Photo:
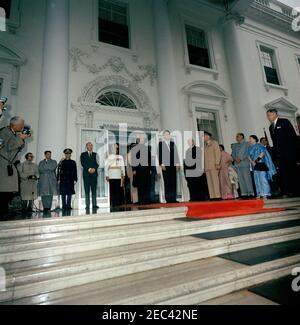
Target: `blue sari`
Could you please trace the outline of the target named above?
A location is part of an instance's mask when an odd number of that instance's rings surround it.
[[[274,175],[277,173],[276,167],[275,167],[271,157],[269,153],[265,147],[259,143],[258,143],[254,145],[250,145],[248,149],[248,154],[253,161],[254,161],[262,154],[260,153],[264,153],[264,156],[260,162],[265,163],[269,170],[267,173],[267,176],[269,180],[272,180]]]

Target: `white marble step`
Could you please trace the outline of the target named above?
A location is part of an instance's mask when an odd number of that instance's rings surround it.
[[[186,218],[186,212],[176,210],[171,213],[167,214],[159,213],[158,211],[156,215],[145,216],[139,215],[135,217],[123,217],[119,219],[115,217],[111,219],[106,218],[89,221],[85,221],[69,223],[61,223],[50,225],[35,225],[25,226],[14,228],[4,229],[0,229],[0,241],[3,239],[9,239],[13,237],[21,237],[28,236],[32,237],[36,235],[40,235],[45,237],[45,235],[49,236],[52,234],[58,234],[62,233],[64,235],[72,234],[69,232],[80,232],[93,230],[101,228],[121,226],[130,226],[153,223],[156,222],[168,221],[182,218]]]
[[[138,234],[142,231],[145,234],[157,232],[161,232],[166,226],[170,231],[178,229],[179,225],[183,227],[181,223],[189,221],[179,213],[178,215],[172,213],[172,219],[128,225],[121,225],[110,227],[96,227],[96,226],[89,228],[91,225],[84,224],[67,226],[67,229],[63,231],[63,226],[58,226],[58,232],[56,232],[56,226],[48,226],[39,233],[36,230],[32,231],[29,229],[30,234],[26,235],[14,235],[14,231],[9,230],[10,236],[6,233],[4,238],[0,238],[0,245],[3,246],[3,250],[0,249],[0,253],[4,251],[4,248],[8,250],[9,245],[22,245],[23,248],[28,247],[29,243],[33,242],[39,246],[42,242],[53,245],[61,243],[62,238],[64,244],[80,240],[84,241],[91,240],[95,240],[101,237],[101,239],[128,236],[134,236]],[[291,217],[293,215],[300,215],[300,211],[290,211],[286,212],[261,214],[255,216],[243,216],[243,223],[247,220],[251,220],[251,225],[254,220],[263,220],[266,218],[278,218],[278,222],[281,221],[289,220],[290,217],[297,219],[297,216]],[[193,220],[194,225],[192,227],[196,224],[204,226],[213,225],[217,230],[219,225],[223,226],[225,219],[218,219],[216,220]],[[236,223],[240,218],[226,218],[226,224],[231,222]]]
[[[42,293],[49,291],[49,287],[53,291],[94,282],[101,281],[115,277],[157,269],[168,266],[185,263],[218,255],[281,242],[300,239],[300,227],[283,229],[261,233],[223,239],[212,241],[205,241],[201,240],[196,244],[165,249],[156,252],[151,251],[130,255],[111,257],[104,259],[79,262],[67,265],[35,270],[33,269],[13,274],[7,276],[7,291],[3,294],[0,293],[0,301],[4,301],[8,299],[17,299]]]
[[[1,239],[0,254],[0,263],[2,264],[39,258],[44,257],[50,257],[58,255],[62,255],[106,248],[165,239],[185,236],[213,231],[237,228],[256,225],[260,225],[283,221],[299,219],[299,215],[290,213],[280,215],[258,216],[254,216],[235,218],[231,220],[223,219],[218,221],[214,220],[207,220],[191,222],[183,221],[173,221],[150,224],[121,227],[104,228],[95,230],[82,235],[79,233],[66,238],[60,238],[42,240],[30,239],[30,238],[23,242],[15,242],[4,243]]]
[[[283,204],[289,203],[293,203],[295,202],[300,204],[300,197],[296,198],[277,199],[273,199],[265,201],[265,206],[268,206],[274,204],[280,204],[285,203]]]
[[[82,305],[99,304],[110,304],[118,300],[133,297],[148,292],[159,290],[163,287],[168,288],[181,284],[191,281],[199,279],[207,274],[214,275],[244,267],[246,267],[235,262],[216,257],[177,265],[129,275],[123,277],[106,280],[55,291],[48,291],[44,294],[41,294],[16,300],[8,304],[26,305],[39,304],[78,304]]]
[[[300,207],[300,198],[290,198],[288,199],[283,199],[267,200],[265,203],[265,207],[268,208],[291,208]]]
[[[77,230],[89,229],[103,227],[123,225],[128,225],[153,222],[175,219],[181,217],[186,217],[187,208],[176,208],[172,209],[159,209],[116,213],[95,215],[91,216],[67,217],[48,219],[26,220],[6,222],[0,222],[0,238],[6,238],[12,235],[16,236],[40,234],[41,233],[47,234],[48,233]]]
[[[188,236],[177,238],[160,240],[122,246],[105,248],[105,249],[92,250],[81,252],[73,252],[69,254],[61,255],[57,255],[49,257],[45,257],[24,261],[19,261],[2,265],[8,274],[12,274],[31,269],[43,269],[46,267],[59,266],[77,263],[79,261],[85,262],[83,261],[97,260],[105,258],[113,258],[120,256],[136,254],[148,251],[154,251],[165,248],[166,249],[178,246],[191,245],[195,243],[199,243],[200,239],[192,236]]]
[[[117,300],[113,303],[116,305],[154,304],[159,305],[195,305],[203,302],[257,285],[263,283],[290,275],[292,269],[300,266],[300,255],[294,256],[248,267],[242,267],[238,269],[221,274],[203,277],[195,281],[186,281],[186,283],[175,286],[171,288],[165,288],[152,292],[136,296],[129,299]]]

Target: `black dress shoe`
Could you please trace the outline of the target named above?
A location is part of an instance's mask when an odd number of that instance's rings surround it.
[[[99,206],[93,206],[93,210],[99,209]]]

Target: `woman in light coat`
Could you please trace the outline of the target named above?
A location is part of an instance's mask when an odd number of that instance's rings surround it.
[[[27,153],[25,157],[26,161],[18,165],[18,170],[20,177],[21,182],[20,183],[20,188],[22,203],[22,207],[24,211],[32,212],[32,209],[34,200],[36,200],[38,196],[37,190],[37,186],[39,177],[39,170],[37,165],[33,161],[34,157],[32,153]]]
[[[40,178],[38,186],[39,194],[41,196],[44,209],[45,213],[51,210],[53,200],[53,196],[58,195],[58,184],[56,175],[57,163],[55,160],[52,160],[50,151],[46,151],[44,160],[40,162],[39,166]]]

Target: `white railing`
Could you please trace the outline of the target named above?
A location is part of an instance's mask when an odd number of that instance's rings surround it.
[[[254,1],[264,6],[269,7],[270,7],[270,1],[268,0],[256,0]]]
[[[291,18],[293,17],[292,12],[293,9],[286,6],[277,1],[267,0],[255,0],[256,4],[257,2],[258,4],[273,10],[282,14],[287,17]]]

